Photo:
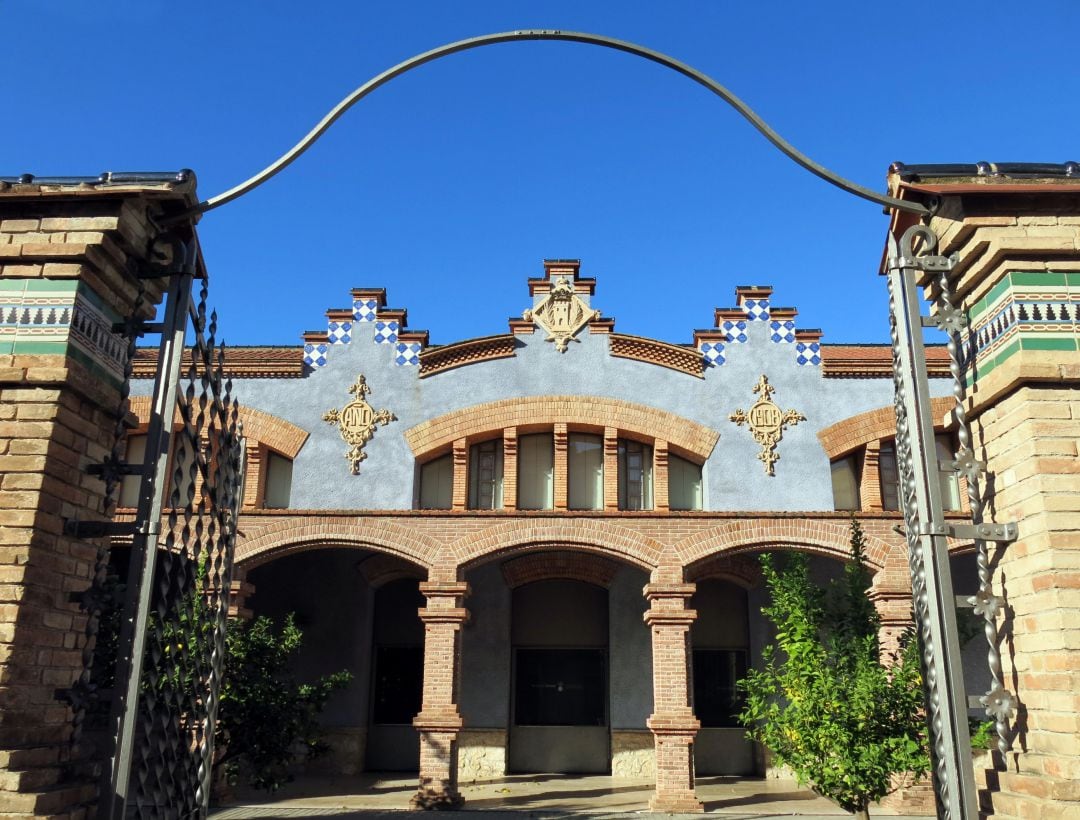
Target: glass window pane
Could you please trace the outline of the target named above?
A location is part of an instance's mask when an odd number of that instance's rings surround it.
[[[549,433],[520,436],[518,446],[518,508],[523,509],[551,509],[553,505],[553,475],[554,459],[553,436]]]
[[[472,446],[470,450],[469,473],[469,509],[501,509],[503,505],[503,439],[493,439]]]
[[[735,684],[746,675],[746,652],[742,650],[693,650],[694,713],[704,727],[736,727],[740,725],[737,716],[742,707],[742,696]]]
[[[292,460],[273,452],[268,452],[265,464],[266,476],[264,495],[264,507],[269,508],[288,508],[290,500],[293,466]]]
[[[669,508],[673,510],[702,510],[702,470],[701,466],[672,454],[669,457]]]
[[[549,726],[606,726],[606,665],[603,649],[522,649],[516,651],[514,715],[516,725]]]
[[[943,509],[947,511],[957,511],[961,509],[958,475],[954,472],[940,472],[940,487]],[[942,462],[951,462],[957,457],[951,436],[947,434],[937,434],[935,440],[937,459]]]
[[[859,486],[857,474],[856,460],[854,456],[848,456],[831,463],[832,484],[834,499],[834,509],[839,510],[853,511],[861,509]]]
[[[881,445],[879,460],[879,475],[883,509],[888,510],[900,510],[899,479],[896,459],[895,446],[891,441]]]
[[[570,509],[585,510],[603,510],[603,479],[603,440],[601,436],[588,434],[572,433],[568,435],[568,505]]]
[[[652,482],[653,450],[651,446],[632,440],[620,439],[618,445],[618,497],[619,509],[630,510],[645,510],[653,508],[653,487]]]
[[[428,462],[421,467],[420,490],[420,509],[450,509],[452,505],[453,477],[453,466],[452,455],[449,454]]]
[[[137,507],[142,476],[136,475],[123,476],[118,499],[118,507]],[[129,464],[137,466],[141,465],[145,456],[147,435],[129,435],[127,441],[124,460]]]

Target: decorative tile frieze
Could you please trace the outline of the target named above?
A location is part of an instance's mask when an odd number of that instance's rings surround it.
[[[330,321],[328,324],[328,334],[330,344],[347,344],[351,341],[352,327],[352,322],[346,322]]]
[[[749,321],[768,321],[770,317],[769,304],[769,299],[747,299],[742,302],[741,306],[746,314]]]
[[[388,321],[376,320],[373,341],[377,344],[396,344],[400,326],[397,321]]]
[[[720,366],[726,363],[725,346],[723,342],[700,342],[699,349],[707,366]]]
[[[727,335],[728,343],[745,343],[747,340],[746,329],[747,331],[747,321],[736,321],[724,320],[720,327]]]
[[[793,320],[779,321],[770,321],[770,338],[773,343],[791,343],[795,342],[795,324]]]
[[[379,303],[374,299],[355,299],[353,302],[353,313],[355,321],[360,322],[376,322],[376,313],[379,307]]]
[[[304,348],[304,364],[313,369],[317,369],[325,366],[327,362],[326,355],[329,348],[328,344],[321,343],[317,344],[309,343],[305,343]]]
[[[395,349],[396,353],[394,363],[400,366],[419,366],[420,362],[420,354],[423,348],[422,344],[418,342],[398,342]]]
[[[795,348],[796,352],[796,364],[800,366],[812,365],[818,367],[821,363],[821,356],[820,343],[816,342],[805,343],[803,342],[796,342]]]

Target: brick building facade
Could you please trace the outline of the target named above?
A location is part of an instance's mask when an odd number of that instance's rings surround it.
[[[737,287],[732,307],[701,306],[712,326],[684,333],[686,345],[625,335],[603,313],[603,282],[585,277],[577,260],[549,260],[527,286],[506,333],[436,345],[378,288],[356,288],[296,348],[231,348],[227,358],[248,442],[247,480],[237,553],[236,611],[280,616],[294,610],[307,636],[303,665],[312,674],[349,668],[354,682],[327,707],[331,771],[408,770],[419,772],[418,805],[456,805],[459,782],[521,772],[598,772],[656,779],[653,809],[698,811],[694,774],[767,775],[767,762],[732,722],[732,682],[756,661],[767,636],[755,552],[805,550],[822,581],[837,572],[848,550],[848,520],[854,511],[866,526],[874,599],[891,634],[909,622],[910,586],[896,490],[891,358],[887,345],[830,345],[763,286]],[[54,695],[81,673],[85,620],[68,593],[86,587],[96,550],[63,535],[64,520],[103,514],[99,482],[78,472],[110,446],[123,385],[102,376],[121,351],[71,317],[103,314],[111,322],[131,312],[135,292],[123,260],[145,258],[154,217],[192,204],[191,180],[8,186],[0,190],[0,257],[6,322],[0,498],[4,579],[0,811],[64,817],[93,802],[93,782],[70,739],[70,712]],[[898,168],[889,176],[894,195],[942,202],[930,224],[961,257],[956,291],[971,319],[975,352],[968,406],[994,481],[996,520],[1018,520],[1022,540],[1003,551],[998,566],[1012,621],[1004,653],[1010,685],[1022,705],[1016,753],[988,784],[987,806],[1000,816],[1063,816],[1076,805],[1078,608],[1077,473],[1080,271],[1080,186],[1070,171],[1039,178]],[[135,425],[127,446],[134,459],[148,416],[153,357],[138,355],[128,405]],[[954,447],[949,427],[952,393],[944,349],[934,348],[930,363],[942,452]],[[955,543],[957,589],[974,591],[970,544]],[[945,477],[942,487],[957,520],[966,519],[963,483]],[[980,647],[971,648],[969,689],[981,693]],[[777,420],[787,422],[773,447],[753,435]]]

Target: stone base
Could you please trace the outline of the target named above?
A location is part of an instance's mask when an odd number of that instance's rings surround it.
[[[649,810],[653,812],[674,813],[704,813],[704,806],[696,797],[694,791],[684,793],[660,795],[655,793],[649,800]]]
[[[611,777],[644,780],[656,779],[656,765],[655,742],[652,732],[647,730],[612,730],[611,735]]]
[[[507,744],[507,732],[502,729],[466,729],[459,732],[457,745],[458,761],[458,782],[473,782],[498,779],[506,776]]]
[[[314,764],[322,772],[340,775],[354,775],[364,771],[367,734],[367,727],[338,727],[323,729],[323,740],[330,748],[328,754]]]
[[[410,799],[410,807],[415,810],[453,810],[460,809],[464,804],[464,797],[456,790],[440,791],[422,788]]]

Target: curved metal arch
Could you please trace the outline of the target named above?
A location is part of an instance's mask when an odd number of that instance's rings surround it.
[[[924,206],[878,193],[839,176],[797,150],[770,127],[747,105],[725,87],[708,76],[686,64],[664,54],[629,42],[594,34],[553,30],[521,30],[479,36],[458,41],[424,52],[387,69],[356,89],[330,110],[314,128],[282,156],[258,173],[236,186],[203,202],[181,216],[190,216],[217,208],[247,193],[276,175],[299,157],[335,122],[350,108],[373,91],[407,71],[448,55],[488,45],[525,40],[567,41],[600,46],[632,54],[667,67],[691,79],[714,93],[730,105],[779,150],[799,165],[829,183],[851,194],[887,207],[920,214],[930,213]]]

